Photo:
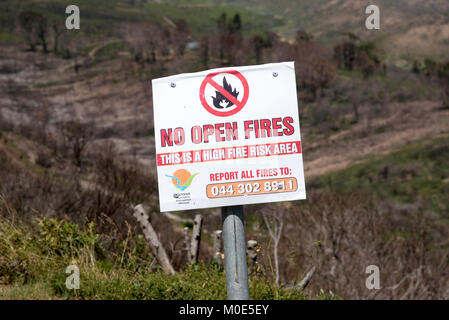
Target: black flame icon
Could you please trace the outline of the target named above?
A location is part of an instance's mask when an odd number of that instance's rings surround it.
[[[228,108],[233,106],[234,104],[228,99],[220,92],[216,90],[216,96],[214,97],[212,96],[214,106],[219,109]],[[239,92],[237,92],[235,88],[233,89],[231,85],[227,82],[226,77],[225,76],[223,79],[223,88],[235,98],[237,99]]]

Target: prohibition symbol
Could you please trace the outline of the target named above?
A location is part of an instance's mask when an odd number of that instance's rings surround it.
[[[227,70],[225,71],[215,72],[208,74],[201,84],[200,89],[200,99],[203,106],[208,112],[216,116],[225,117],[233,115],[239,112],[246,105],[249,95],[249,87],[246,78],[239,72],[235,70]],[[207,85],[211,85],[215,91],[215,96],[211,96],[208,103],[205,93]],[[213,78],[223,74],[223,85],[221,85]],[[244,89],[242,93],[241,90],[236,89],[237,86]],[[231,77],[226,78],[226,74],[231,75]],[[236,80],[241,83],[237,85]],[[238,99],[242,96],[241,100]]]

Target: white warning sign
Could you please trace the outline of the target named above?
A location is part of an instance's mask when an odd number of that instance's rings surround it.
[[[213,207],[306,199],[294,63],[286,62],[254,66],[215,69],[202,72],[172,76],[153,80],[153,97],[156,151],[160,207],[160,211],[174,211]]]

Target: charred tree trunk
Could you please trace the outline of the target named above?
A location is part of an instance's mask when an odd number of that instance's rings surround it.
[[[213,249],[213,259],[217,264],[221,266],[223,261],[222,260],[222,230],[218,230],[214,232]]]
[[[143,230],[144,235],[148,242],[150,246],[151,250],[162,268],[164,273],[169,274],[176,274],[172,266],[164,248],[161,243],[158,236],[150,222],[148,221],[148,217],[146,209],[144,208],[142,204],[140,204],[134,207],[134,216],[140,224]]]
[[[190,251],[190,261],[192,264],[197,262],[198,260],[199,251],[200,247],[201,235],[202,222],[203,220],[202,216],[198,214],[195,217],[192,236]]]
[[[191,258],[190,251],[191,253],[190,245],[189,228],[187,227],[185,227],[184,230],[184,248],[186,252],[187,261],[190,263],[193,263],[191,262]]]
[[[254,240],[249,240],[247,243],[247,253],[249,260],[249,269],[251,273],[255,272],[257,268],[258,245],[258,242]]]

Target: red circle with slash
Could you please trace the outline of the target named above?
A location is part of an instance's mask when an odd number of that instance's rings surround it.
[[[208,112],[216,116],[225,117],[233,115],[240,111],[244,107],[247,102],[249,95],[249,88],[248,83],[245,77],[239,72],[235,70],[227,70],[225,71],[215,72],[208,74],[201,84],[200,89],[200,99],[203,106]],[[237,107],[233,109],[228,111],[221,112],[214,108],[210,106],[207,102],[205,98],[205,89],[208,83],[212,86],[236,106]],[[212,78],[220,74],[230,74],[236,76],[241,82],[243,86],[244,90],[244,94],[242,100],[240,101],[233,96]]]

